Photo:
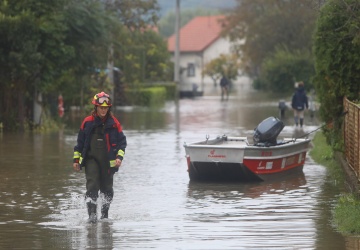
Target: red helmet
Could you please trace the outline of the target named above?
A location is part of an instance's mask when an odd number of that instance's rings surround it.
[[[92,101],[92,105],[93,104],[97,106],[110,106],[108,107],[112,106],[111,100],[109,95],[104,92],[102,92],[97,94],[96,94],[93,99]]]

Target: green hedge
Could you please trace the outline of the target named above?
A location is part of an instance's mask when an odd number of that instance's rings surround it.
[[[172,82],[173,83],[154,83],[150,86],[153,87],[162,87],[166,89],[166,100],[174,100],[176,92],[176,84]]]
[[[166,97],[166,91],[165,87],[151,87],[147,88],[131,89],[125,90],[126,102],[129,105],[150,106],[158,105],[162,105],[165,103]]]
[[[139,86],[127,88],[125,91],[126,101],[126,105],[137,105],[141,106],[158,105],[163,105],[166,100],[174,100],[176,93],[176,83],[161,83],[143,84]]]
[[[343,117],[342,112],[344,111],[343,102],[344,95],[351,101],[359,99],[360,85],[360,33],[358,32],[360,11],[360,4],[358,0],[328,0],[321,9],[319,17],[317,21],[317,27],[314,34],[314,50],[316,74],[314,78],[314,84],[320,104],[319,111],[322,121],[333,125],[330,127],[325,127],[324,132],[328,143],[336,150],[342,150],[342,133]]]
[[[166,88],[166,99],[169,100],[174,100],[175,97],[176,99],[176,90],[177,92],[176,84],[174,83],[166,85],[163,86]]]

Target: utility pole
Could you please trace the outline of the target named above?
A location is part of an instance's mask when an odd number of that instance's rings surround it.
[[[113,50],[113,45],[111,42],[109,49],[109,53],[107,65],[107,72],[108,78],[110,82],[111,86],[110,96],[111,100],[112,98],[113,108],[112,110],[114,114],[116,110],[116,92],[114,77],[114,69]]]
[[[180,71],[180,64],[179,60],[180,54],[180,37],[179,33],[180,21],[180,0],[176,0],[176,9],[175,14],[176,12],[175,23],[175,46],[174,61],[175,59],[174,66],[174,81],[176,86],[175,95],[175,115],[176,123],[175,121],[176,126],[176,130],[179,134],[180,132],[180,106],[179,99],[180,93],[179,95],[180,85],[180,75],[179,77]]]
[[[179,91],[180,77],[179,78],[180,70],[180,64],[179,60],[180,54],[180,37],[179,33],[180,21],[180,0],[176,0],[176,8],[175,15],[176,13],[175,20],[175,46],[174,61],[175,59],[174,66],[174,81],[177,87],[177,92]]]

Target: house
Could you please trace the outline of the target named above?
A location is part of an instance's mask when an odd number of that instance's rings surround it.
[[[207,92],[212,91],[214,84],[213,80],[208,76],[202,76],[202,70],[207,63],[223,54],[230,54],[231,44],[229,39],[220,35],[225,23],[225,16],[221,15],[214,16],[197,16],[180,29],[179,34],[179,54],[180,74],[179,78],[180,84],[180,91],[192,91],[196,85],[200,91]],[[176,40],[175,34],[168,38],[168,51],[173,55],[172,59],[174,62],[174,56]]]

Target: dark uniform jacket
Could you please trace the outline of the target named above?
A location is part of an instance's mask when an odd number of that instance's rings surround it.
[[[104,122],[100,117],[91,115],[85,118],[82,123],[78,135],[77,140],[77,144],[74,148],[74,157],[73,161],[79,163],[83,167],[86,163],[86,157],[90,147],[91,135],[94,129],[95,128],[103,124],[104,128],[104,140],[106,144],[107,153],[110,167],[115,167],[115,158],[123,159],[125,153],[125,149],[127,145],[126,137],[122,131],[122,127],[120,123],[114,116],[110,115]],[[113,168],[117,171],[118,171],[118,168]]]

